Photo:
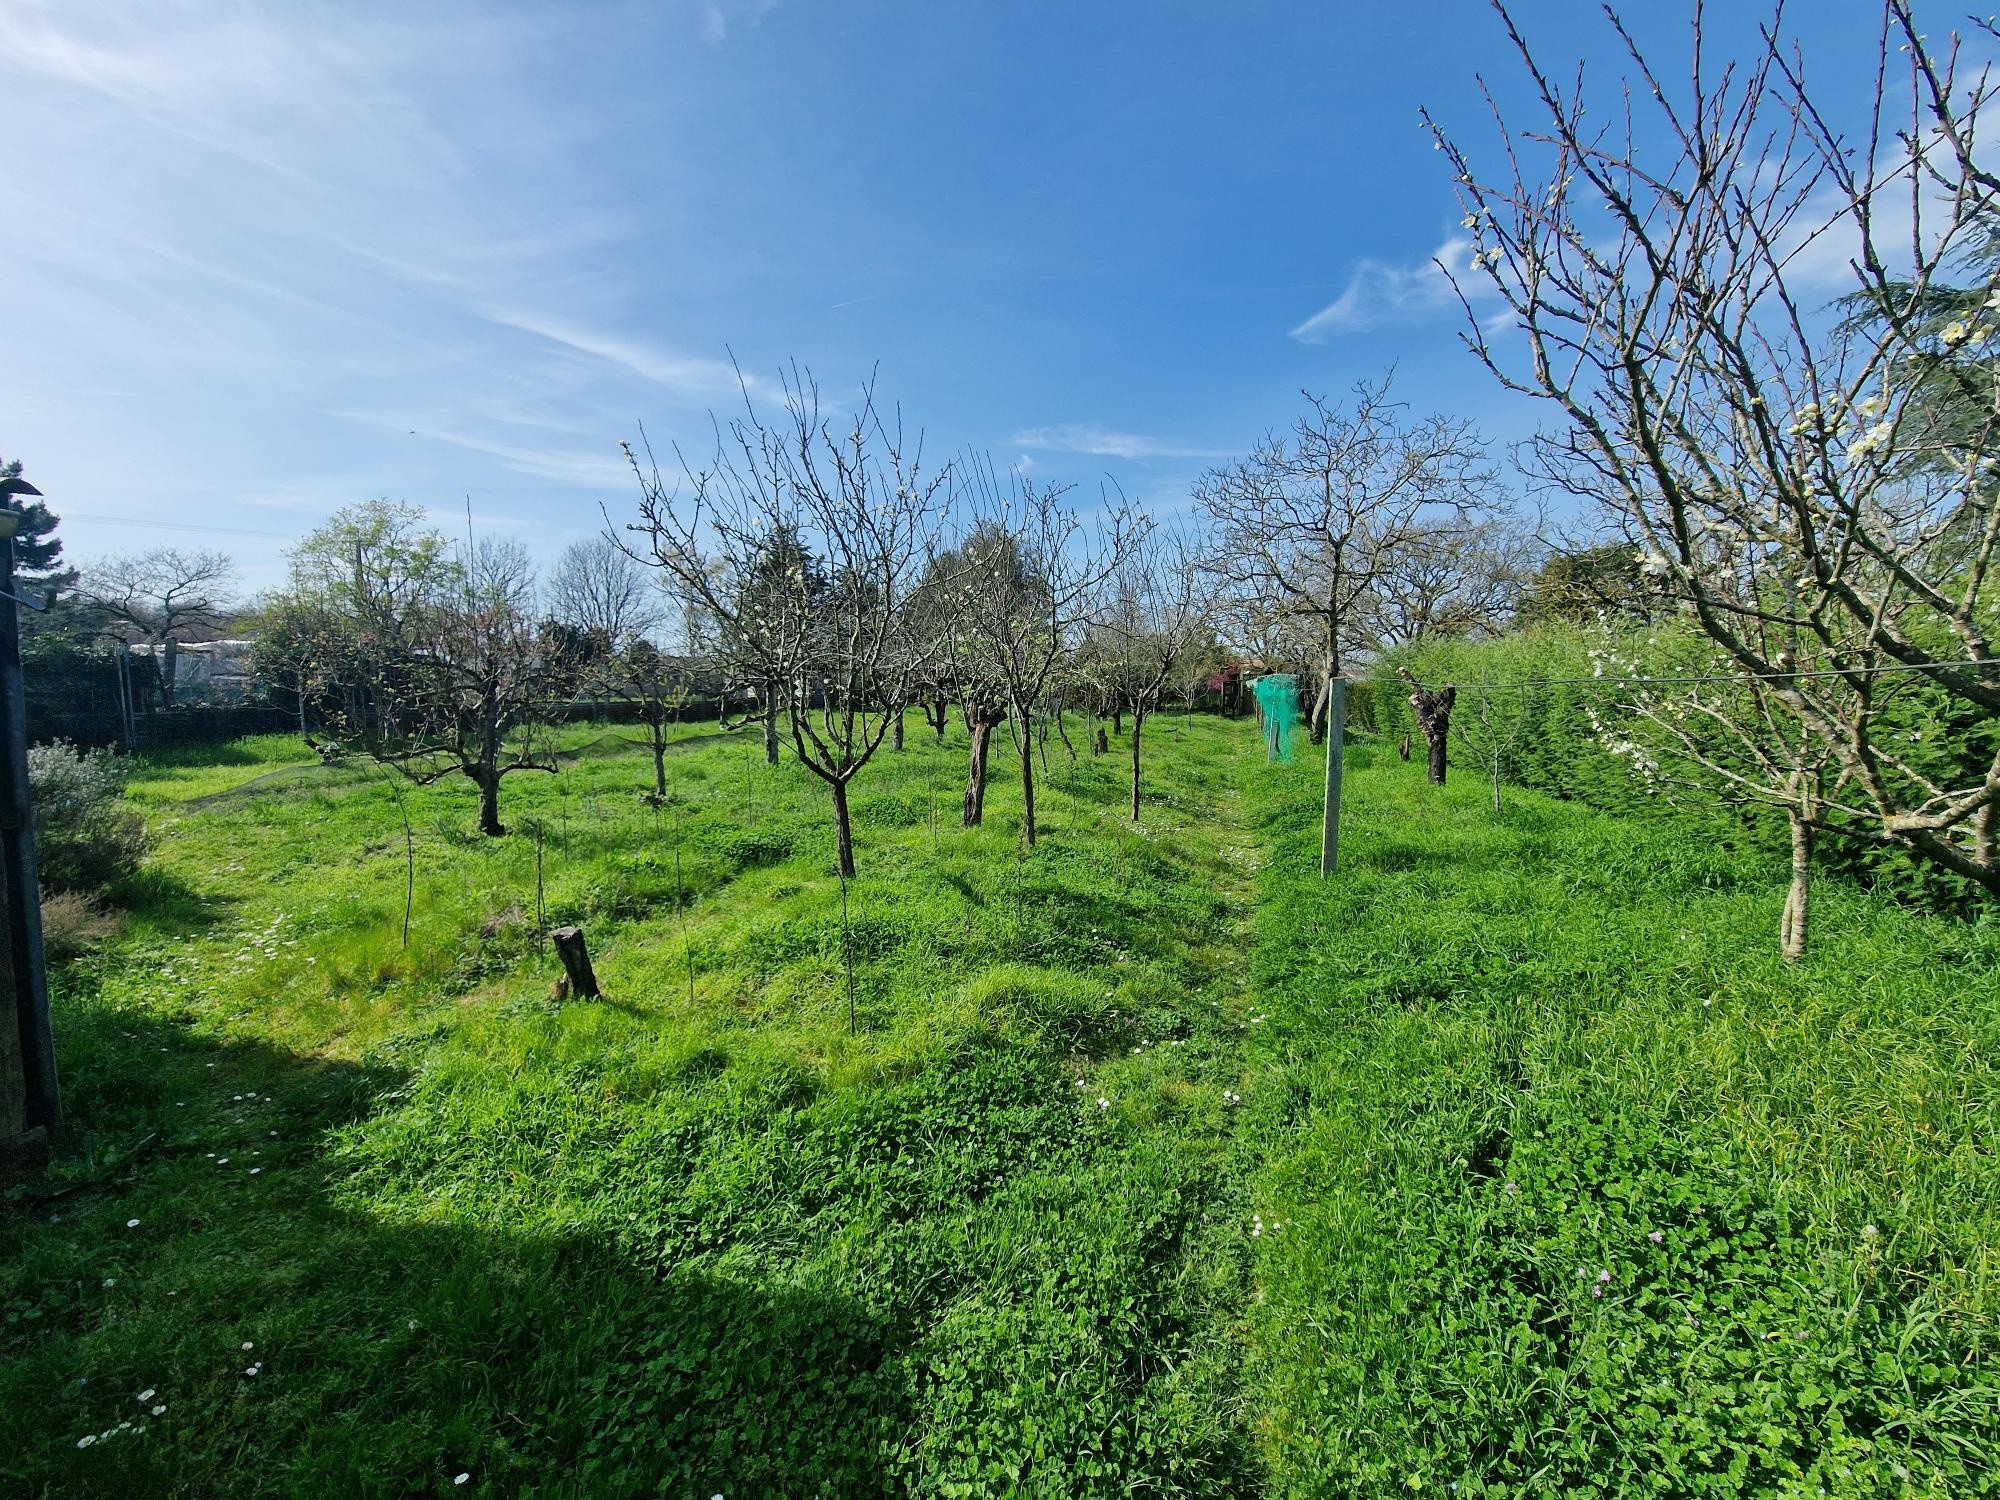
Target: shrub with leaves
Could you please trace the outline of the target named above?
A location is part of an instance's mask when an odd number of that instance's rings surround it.
[[[29,771],[39,873],[44,886],[53,890],[95,890],[134,875],[147,845],[142,821],[124,805],[123,794],[132,770],[129,759],[110,750],[82,750],[70,743],[59,741],[30,748]]]

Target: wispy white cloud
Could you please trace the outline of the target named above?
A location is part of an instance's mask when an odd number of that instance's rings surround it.
[[[755,25],[777,4],[777,0],[701,0],[698,11],[699,32],[703,40],[711,45],[719,45],[726,41],[736,24]]]
[[[525,423],[517,419],[469,422],[449,414],[409,419],[395,414],[360,410],[343,410],[329,413],[387,432],[399,432],[410,438],[487,456],[513,472],[579,489],[596,490],[626,486],[631,480],[630,468],[609,445],[595,451],[540,441],[539,432],[568,430],[563,424]],[[494,437],[475,429],[479,424],[502,427],[504,435]]]
[[[1468,266],[1473,247],[1469,238],[1452,234],[1423,261],[1412,264],[1365,258],[1357,263],[1340,295],[1290,331],[1290,337],[1305,342],[1323,342],[1339,335],[1368,331],[1388,324],[1415,320],[1458,307],[1458,295],[1439,263],[1456,273]],[[1483,275],[1458,275],[1459,286],[1474,304],[1492,299],[1496,294]]]
[[[1068,452],[1131,460],[1162,459],[1212,459],[1232,456],[1229,451],[1201,448],[1170,440],[1117,431],[1093,424],[1063,424],[1027,429],[1015,434],[1009,442],[1022,448]]]
[[[727,361],[680,354],[535,311],[487,307],[481,315],[496,325],[526,332],[548,342],[613,365],[684,396],[705,401],[732,398],[746,388],[754,398],[770,399],[776,388],[763,378],[740,372]]]
[[[598,454],[585,451],[510,443],[442,429],[418,427],[413,435],[491,457],[518,473],[582,489],[609,488],[631,484],[631,468],[611,452]]]

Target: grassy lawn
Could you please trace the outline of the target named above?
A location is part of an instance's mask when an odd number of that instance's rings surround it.
[[[1660,824],[1601,816],[1523,793],[1496,816],[1476,775],[1440,793],[1372,746],[1350,751],[1357,811],[1341,880],[1317,880],[1316,789],[1299,774],[1258,780],[1254,815],[1272,851],[1259,887],[1254,991],[1271,1019],[1255,1033],[1245,1092],[1259,1139],[1253,1189],[1261,1209],[1250,1401],[1279,1491],[1292,1494],[1983,1495],[2000,1492],[2000,1158],[2000,928],[1924,920],[1828,882],[1816,893],[1814,951],[1796,968],[1776,956],[1782,890],[1775,866]]]
[[[160,762],[134,789],[160,837],[151,897],[110,952],[58,976],[67,1105],[81,1137],[73,1192],[1,1227],[0,1473],[49,1493],[997,1493],[1016,1481],[1043,1493],[1243,1491],[1257,1467],[1240,1406],[1244,1175],[1232,1130],[1246,1000],[1248,851],[1233,832],[1236,767],[1255,742],[1232,725],[1159,725],[1144,824],[1125,820],[1122,762],[1052,760],[1044,842],[1023,861],[1004,771],[979,832],[954,827],[964,744],[885,752],[856,801],[861,875],[851,888],[858,1026],[851,1036],[826,796],[798,767],[765,768],[753,736],[693,738],[671,760],[672,806],[645,806],[646,756],[604,731],[576,731],[564,774],[509,779],[507,840],[477,838],[469,784],[407,794],[419,865],[409,946],[403,947],[404,831],[393,785],[358,769],[319,770],[279,742]],[[555,1004],[553,958],[535,936],[538,820],[544,922],[584,922],[608,1000]]]
[[[0,1212],[0,1480],[23,1494],[1158,1495],[1993,1493],[2000,1224],[2000,930],[1921,919],[1848,889],[1822,891],[1812,958],[1789,969],[1774,956],[1781,874],[1766,858],[1521,794],[1497,817],[1476,783],[1433,792],[1415,767],[1354,747],[1345,873],[1318,882],[1315,766],[1264,767],[1254,727],[1201,718],[1150,725],[1144,821],[1124,816],[1125,762],[1050,754],[1041,845],[1024,858],[1003,738],[984,830],[956,828],[964,730],[938,748],[919,724],[858,783],[853,1032],[825,792],[796,766],[764,767],[755,738],[694,728],[669,759],[670,805],[647,806],[648,759],[609,729],[572,729],[563,774],[509,779],[504,841],[477,837],[471,784],[405,791],[362,766],[324,768],[284,737],[155,760],[133,786],[158,847],[123,934],[55,976],[72,1154],[51,1187]],[[583,924],[608,998],[558,1003],[542,927]],[[406,813],[417,867],[405,947]]]

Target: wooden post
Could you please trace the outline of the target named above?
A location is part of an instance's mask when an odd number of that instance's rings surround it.
[[[41,494],[23,479],[9,479],[0,488],[0,903],[5,942],[0,942],[0,1025],[10,1029],[9,1045],[0,1046],[0,1158],[10,1159],[15,1170],[39,1156],[60,1126],[60,1110],[43,945],[27,759],[27,737],[15,579],[15,536],[19,523],[13,496]]]
[[[566,926],[555,930],[552,935],[555,947],[568,977],[571,996],[584,999],[600,998],[600,992],[588,954],[584,935],[580,927]]]
[[[1327,761],[1325,779],[1321,873],[1325,879],[1338,871],[1339,825],[1344,765],[1343,757],[1346,716],[1346,685],[1343,678],[1335,677],[1330,684],[1330,698],[1327,708]]]

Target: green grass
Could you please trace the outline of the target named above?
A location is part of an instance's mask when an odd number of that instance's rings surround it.
[[[1351,753],[1356,816],[1340,881],[1316,879],[1315,788],[1295,770],[1260,781],[1255,804],[1274,853],[1260,880],[1256,987],[1271,1020],[1260,1029],[1249,1086],[1265,1147],[1255,1183],[1262,1214],[1284,1226],[1259,1237],[1253,1403],[1278,1493],[1973,1495],[2000,1492],[2000,1380],[1993,1367],[2000,1296],[2000,930],[1922,919],[1834,884],[1817,892],[1813,953],[1795,968],[1775,956],[1780,882],[1687,834],[1516,794],[1496,818],[1476,777],[1441,793],[1366,749]]]
[[[2000,931],[1921,918],[1840,886],[1819,892],[1815,953],[1790,969],[1773,952],[1782,872],[1677,832],[1519,794],[1497,818],[1476,783],[1433,792],[1415,767],[1354,747],[1344,873],[1318,881],[1315,766],[1264,767],[1254,727],[1202,718],[1150,726],[1145,821],[1124,817],[1124,761],[1050,755],[1040,846],[1019,851],[1017,785],[1001,754],[984,830],[956,828],[964,739],[884,753],[859,782],[853,1035],[825,792],[796,766],[764,767],[754,737],[691,731],[669,760],[670,805],[647,806],[648,760],[612,730],[572,729],[562,775],[509,778],[504,841],[477,837],[470,784],[404,791],[418,862],[408,947],[401,789],[364,765],[325,767],[283,736],[150,762],[132,790],[158,841],[123,934],[55,976],[71,1140],[54,1180],[0,1213],[0,1480],[26,1494],[1044,1495],[1695,1494],[1994,1494],[1992,1354],[2000,1219]],[[581,922],[609,998],[556,1003],[543,927]]]
[[[356,766],[323,770],[264,742],[151,767],[134,789],[159,838],[143,901],[113,949],[57,976],[61,1052],[77,1148],[58,1197],[0,1227],[0,1473],[33,1493],[716,1494],[1231,1492],[1254,1487],[1255,1455],[1237,1411],[1246,1248],[1234,1230],[1244,1193],[1224,1087],[1235,1084],[1248,911],[1244,850],[1216,838],[1245,743],[1230,726],[1157,729],[1145,824],[1127,824],[1121,764],[1051,762],[1042,844],[1020,859],[1012,778],[998,777],[985,830],[953,828],[964,742],[884,754],[856,796],[861,875],[851,888],[859,1028],[851,1036],[826,795],[797,766],[764,767],[752,736],[695,740],[673,753],[671,806],[646,806],[647,759],[599,730],[575,731],[563,775],[510,778],[505,841],[477,838],[469,785],[408,793],[419,859],[411,942],[402,947],[403,835],[394,786]],[[583,922],[609,999],[557,1005],[535,921],[538,823],[544,923]]]

